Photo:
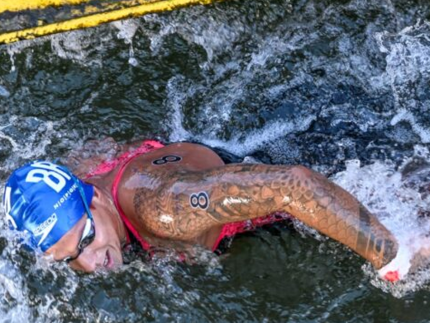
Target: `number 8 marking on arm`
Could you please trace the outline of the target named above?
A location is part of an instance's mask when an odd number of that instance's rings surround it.
[[[168,155],[153,161],[152,164],[155,165],[163,165],[167,163],[172,163],[181,161],[182,159],[181,157],[174,155]]]
[[[203,191],[204,192],[195,193],[191,194],[190,199],[190,205],[194,208],[196,208],[207,209],[209,205],[209,198],[207,193]]]

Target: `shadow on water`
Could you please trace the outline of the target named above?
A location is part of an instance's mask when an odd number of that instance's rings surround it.
[[[415,158],[427,158],[430,139],[429,89],[430,71],[429,5],[424,1],[296,1],[259,1],[229,1],[205,7],[197,7],[141,18],[0,47],[0,177],[3,181],[14,167],[34,158],[52,159],[64,156],[93,139],[112,137],[120,143],[147,136],[169,142],[181,140],[199,141],[268,163],[306,165],[329,176],[354,194],[394,231],[419,229],[417,218],[430,207],[421,185],[405,190],[401,169]],[[237,238],[228,253],[219,258],[203,252],[197,266],[186,266],[168,258],[152,261],[138,260],[113,274],[79,275],[60,265],[50,265],[30,251],[8,229],[0,233],[0,304],[1,322],[34,322],[147,322],[427,322],[430,318],[428,311],[428,272],[421,281],[410,282],[397,288],[379,282],[360,258],[338,244],[313,233],[299,224],[263,230]]]

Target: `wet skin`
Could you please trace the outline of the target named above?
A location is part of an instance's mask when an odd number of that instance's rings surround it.
[[[71,268],[81,271],[92,272],[101,269],[114,269],[123,264],[122,253],[122,248],[126,240],[126,235],[124,226],[117,213],[115,207],[109,199],[108,194],[102,190],[96,187],[90,209],[93,216],[96,233],[94,241],[85,248],[76,260],[70,262]],[[60,261],[68,257],[77,255],[78,251],[77,247],[83,233],[85,224],[87,218],[86,213],[74,227],[46,252],[47,255],[52,256],[55,260]]]
[[[398,245],[391,233],[350,194],[320,174],[301,166],[289,166],[234,164],[227,165],[211,150],[203,146],[186,143],[177,143],[134,158],[126,167],[119,185],[118,196],[120,205],[129,219],[142,237],[154,246],[169,247],[183,250],[195,245],[200,245],[210,249],[216,241],[223,224],[265,216],[276,211],[285,211],[324,234],[346,245],[380,269],[396,256]],[[94,210],[96,238],[71,265],[75,270],[92,271],[100,267],[113,268],[122,262],[121,247],[125,240],[125,229],[112,202],[111,187],[118,168],[107,174],[87,180],[98,188],[99,195],[93,199],[90,210]],[[67,256],[75,255],[84,224],[83,220],[49,250],[56,260]]]

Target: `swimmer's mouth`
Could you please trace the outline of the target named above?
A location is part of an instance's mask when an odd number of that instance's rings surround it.
[[[109,250],[107,250],[106,253],[105,259],[103,264],[103,268],[104,267],[108,269],[110,269],[112,267],[113,263],[112,257],[111,256]]]

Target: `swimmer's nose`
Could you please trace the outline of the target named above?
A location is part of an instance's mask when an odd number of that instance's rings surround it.
[[[80,255],[80,257],[74,261],[70,263],[71,268],[75,270],[81,271],[89,273],[96,271],[98,267],[95,254],[92,254],[88,252],[84,252],[87,250],[83,250],[85,251]]]

